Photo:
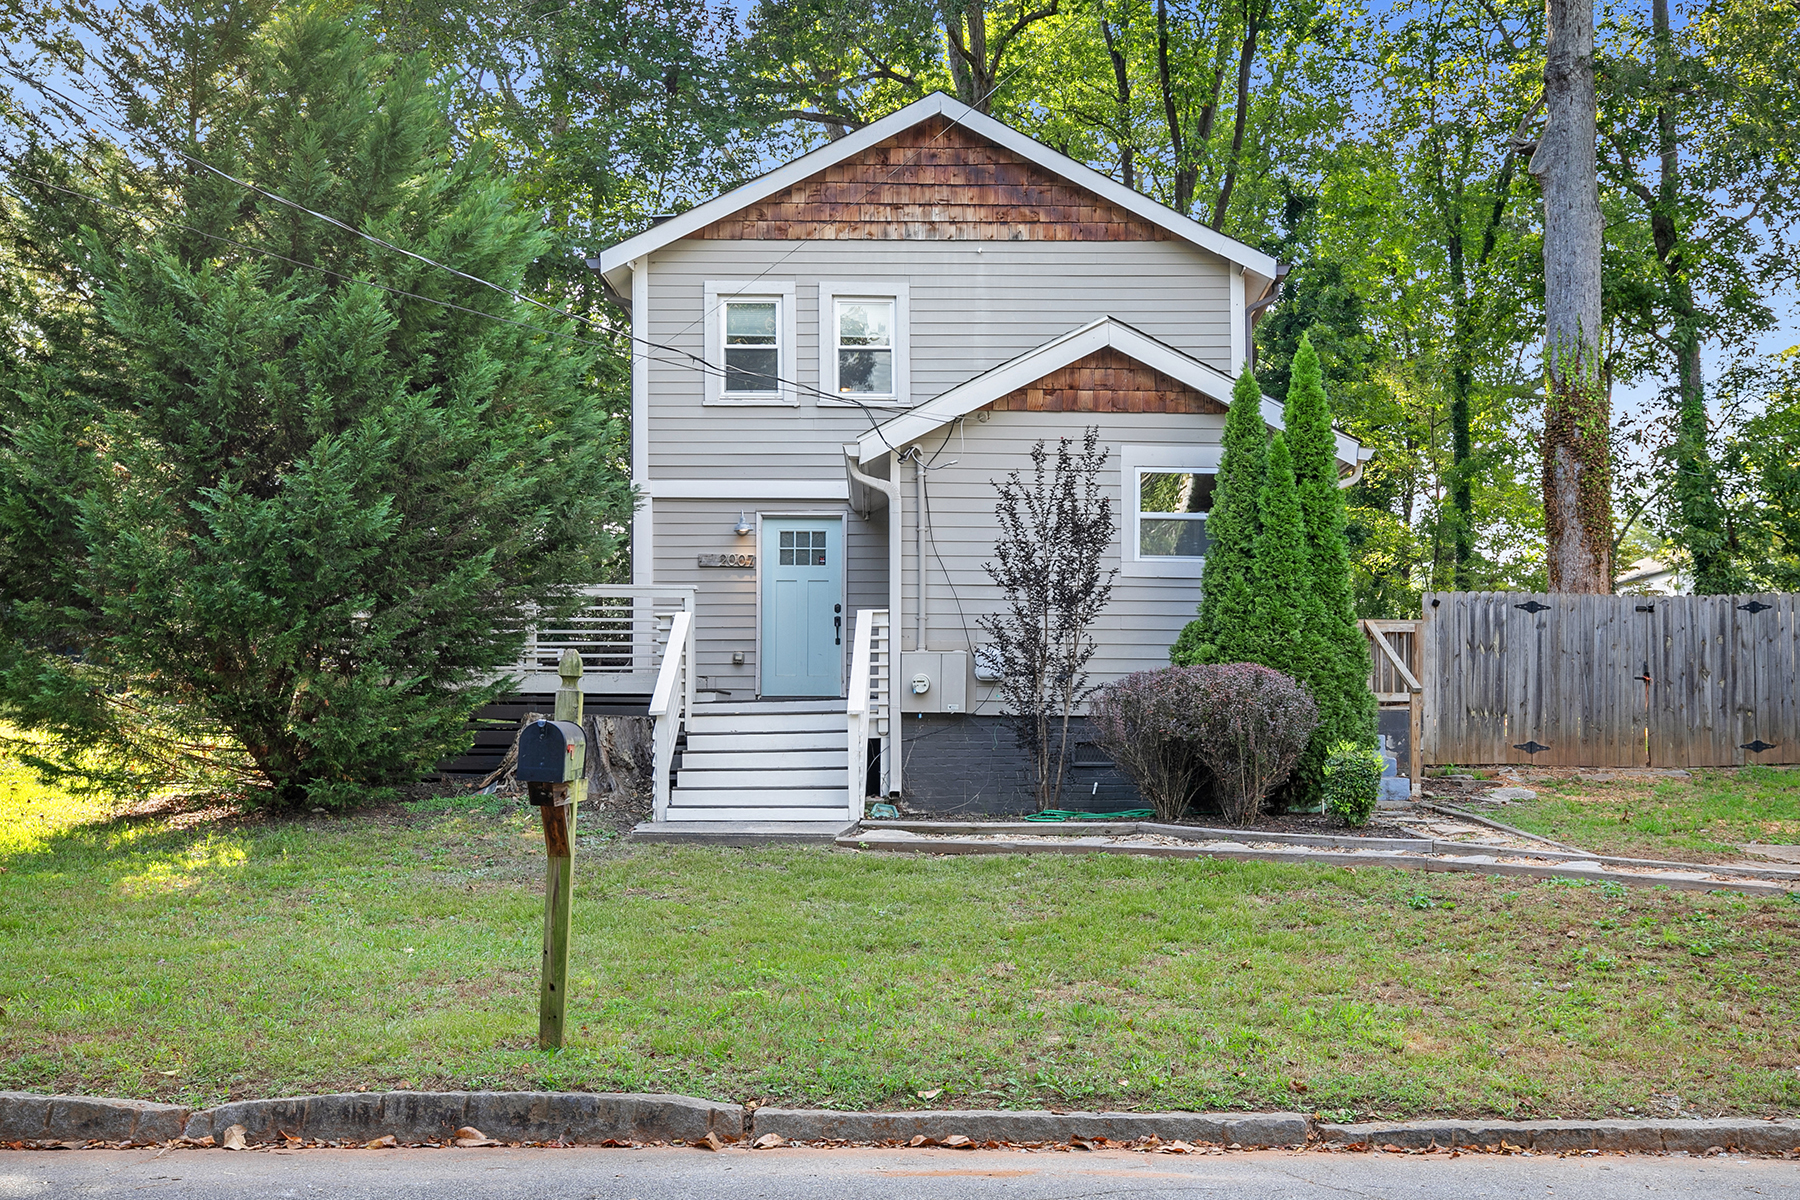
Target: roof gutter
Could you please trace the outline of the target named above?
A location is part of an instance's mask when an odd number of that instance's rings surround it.
[[[1275,274],[1263,296],[1245,308],[1245,344],[1250,368],[1254,370],[1256,359],[1256,349],[1253,335],[1257,317],[1277,301],[1281,285],[1291,270],[1291,264],[1276,263]]]
[[[585,259],[586,266],[600,275],[603,297],[629,314],[633,311],[631,301],[617,290],[610,279],[602,272],[602,260],[595,257]]]

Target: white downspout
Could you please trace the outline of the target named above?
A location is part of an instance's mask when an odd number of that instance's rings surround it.
[[[890,690],[899,687],[899,643],[903,617],[903,514],[900,488],[896,480],[899,458],[897,453],[889,453],[889,479],[883,479],[867,474],[860,469],[858,458],[859,449],[854,443],[844,446],[846,470],[851,479],[884,495],[888,502],[888,555],[890,634]],[[901,790],[901,731],[904,723],[901,719],[898,690],[891,690],[887,743],[890,793],[897,795]]]

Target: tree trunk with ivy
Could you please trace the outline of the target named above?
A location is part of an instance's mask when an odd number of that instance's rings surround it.
[[[1544,261],[1546,328],[1546,392],[1542,475],[1547,546],[1547,585],[1550,592],[1605,593],[1612,591],[1609,410],[1600,350],[1602,217],[1598,202],[1593,0],[1546,0],[1547,33],[1544,100],[1547,118],[1529,168],[1540,182],[1544,198]]]

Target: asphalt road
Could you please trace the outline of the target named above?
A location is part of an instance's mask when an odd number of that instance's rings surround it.
[[[464,1200],[936,1200],[953,1197],[1003,1197],[1020,1200],[1195,1196],[1237,1200],[1513,1200],[1610,1200],[1685,1197],[1725,1200],[1777,1197],[1800,1200],[1800,1162],[1733,1158],[1422,1156],[1269,1152],[1187,1157],[1119,1152],[1069,1153],[921,1150],[788,1150],[771,1151],[666,1149],[291,1151],[229,1153],[217,1150],[0,1152],[0,1198],[176,1197],[209,1200],[328,1197],[332,1200]]]

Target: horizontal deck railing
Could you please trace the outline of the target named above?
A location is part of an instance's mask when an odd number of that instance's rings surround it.
[[[676,613],[694,611],[695,589],[688,587],[623,585],[597,585],[583,589],[587,602],[568,619],[530,629],[518,660],[505,674],[522,678],[518,690],[524,693],[554,692],[561,683],[555,668],[564,651],[573,647],[581,656],[584,668],[582,687],[589,694],[649,695],[654,691]]]

